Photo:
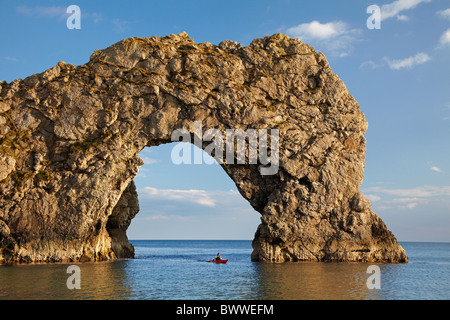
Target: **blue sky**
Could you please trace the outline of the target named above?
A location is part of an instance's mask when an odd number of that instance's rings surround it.
[[[299,38],[325,54],[334,72],[338,74],[360,105],[368,121],[365,177],[361,189],[372,202],[372,208],[383,220],[400,241],[450,241],[450,2],[446,0],[389,0],[367,1],[358,0],[324,1],[185,1],[13,1],[1,0],[0,5],[0,79],[9,81],[42,72],[61,61],[77,65],[86,63],[95,49],[103,49],[125,38],[159,36],[185,31],[197,42],[210,42],[216,44],[228,38],[247,46],[254,38],[281,32]],[[174,165],[170,160],[171,144],[142,150],[141,156],[146,162],[135,179],[139,192],[141,211],[131,224],[128,233],[130,239],[252,239],[260,217],[239,195],[232,181],[218,165]],[[66,8],[74,3],[81,8],[81,30],[68,30]],[[381,29],[368,29],[366,23],[368,18],[367,7],[374,4],[381,8]]]

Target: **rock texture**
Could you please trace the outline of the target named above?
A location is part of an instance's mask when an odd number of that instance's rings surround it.
[[[370,202],[359,191],[363,176],[367,122],[357,103],[338,76],[333,73],[324,55],[298,40],[279,34],[255,40],[246,48],[233,41],[224,41],[217,46],[209,43],[196,44],[186,33],[161,37],[125,39],[103,50],[96,50],[85,65],[76,66],[62,62],[47,71],[8,83],[0,82],[0,262],[90,261],[133,256],[133,248],[127,241],[126,230],[139,208],[136,191],[132,181],[143,162],[137,155],[143,148],[170,142],[173,129],[184,128],[193,134],[194,121],[202,121],[204,129],[280,129],[280,168],[276,175],[261,175],[256,164],[221,164],[240,192],[261,215],[261,221],[254,238],[252,260],[269,262],[308,261],[407,262],[406,254],[382,221],[370,208]]]

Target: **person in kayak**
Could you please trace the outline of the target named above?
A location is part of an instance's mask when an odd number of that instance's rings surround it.
[[[222,260],[221,255],[220,257],[220,253],[217,253],[217,256],[212,260],[215,261]]]

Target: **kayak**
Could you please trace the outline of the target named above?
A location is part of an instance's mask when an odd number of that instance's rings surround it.
[[[226,264],[228,262],[228,258],[227,260],[214,260],[216,261],[212,260],[206,261],[207,262],[212,262],[220,264]]]

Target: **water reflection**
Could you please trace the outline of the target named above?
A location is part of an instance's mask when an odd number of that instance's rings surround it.
[[[16,265],[10,266],[1,266],[0,279],[0,298],[20,300],[25,299],[38,299],[42,300],[49,299],[55,300],[72,299],[90,299],[94,300],[115,299],[125,299],[129,298],[131,289],[128,284],[124,271],[123,265],[124,261],[117,261],[113,262],[108,262],[86,263],[79,264],[81,271],[81,290],[68,290],[66,282],[70,274],[65,273],[69,264]]]
[[[81,271],[81,290],[69,290],[66,285],[67,278],[71,275],[66,273],[68,264],[2,266],[0,271],[0,299],[89,299],[94,300],[117,299],[242,299],[265,300],[354,299],[376,299],[405,298],[398,293],[407,292],[412,283],[405,281],[403,265],[380,265],[382,277],[382,290],[368,289],[366,285],[367,278],[371,275],[366,272],[369,265],[361,263],[295,263],[273,264],[246,262],[232,264],[222,268],[218,268],[198,262],[196,268],[191,268],[189,274],[183,273],[181,268],[172,270],[173,262],[165,266],[154,265],[152,260],[140,259],[107,262],[87,263],[79,264]],[[211,286],[220,279],[221,285],[211,293]]]
[[[79,264],[81,271],[81,290],[69,290],[65,284],[69,276],[66,271],[69,264],[56,264],[0,266],[0,299],[93,299],[97,300],[116,299],[230,299],[269,300],[348,299],[364,300],[371,299],[450,299],[450,244],[432,244],[410,243],[404,245],[409,254],[409,264],[379,264],[381,271],[381,289],[368,289],[366,284],[370,274],[366,272],[370,264],[360,263],[295,263],[271,264],[250,262],[250,250],[246,243],[226,242],[227,248],[219,251],[231,259],[227,265],[215,265],[204,262],[213,247],[220,247],[220,243],[176,243],[170,242],[168,246],[151,242],[137,246],[140,253],[136,259]]]
[[[367,279],[371,274],[366,273],[368,265],[361,263],[296,263],[270,264],[258,263],[257,268],[262,299],[287,300],[332,299],[334,300],[345,299],[383,299],[383,291],[374,289],[368,289],[366,285]],[[379,267],[383,270],[383,264]]]

